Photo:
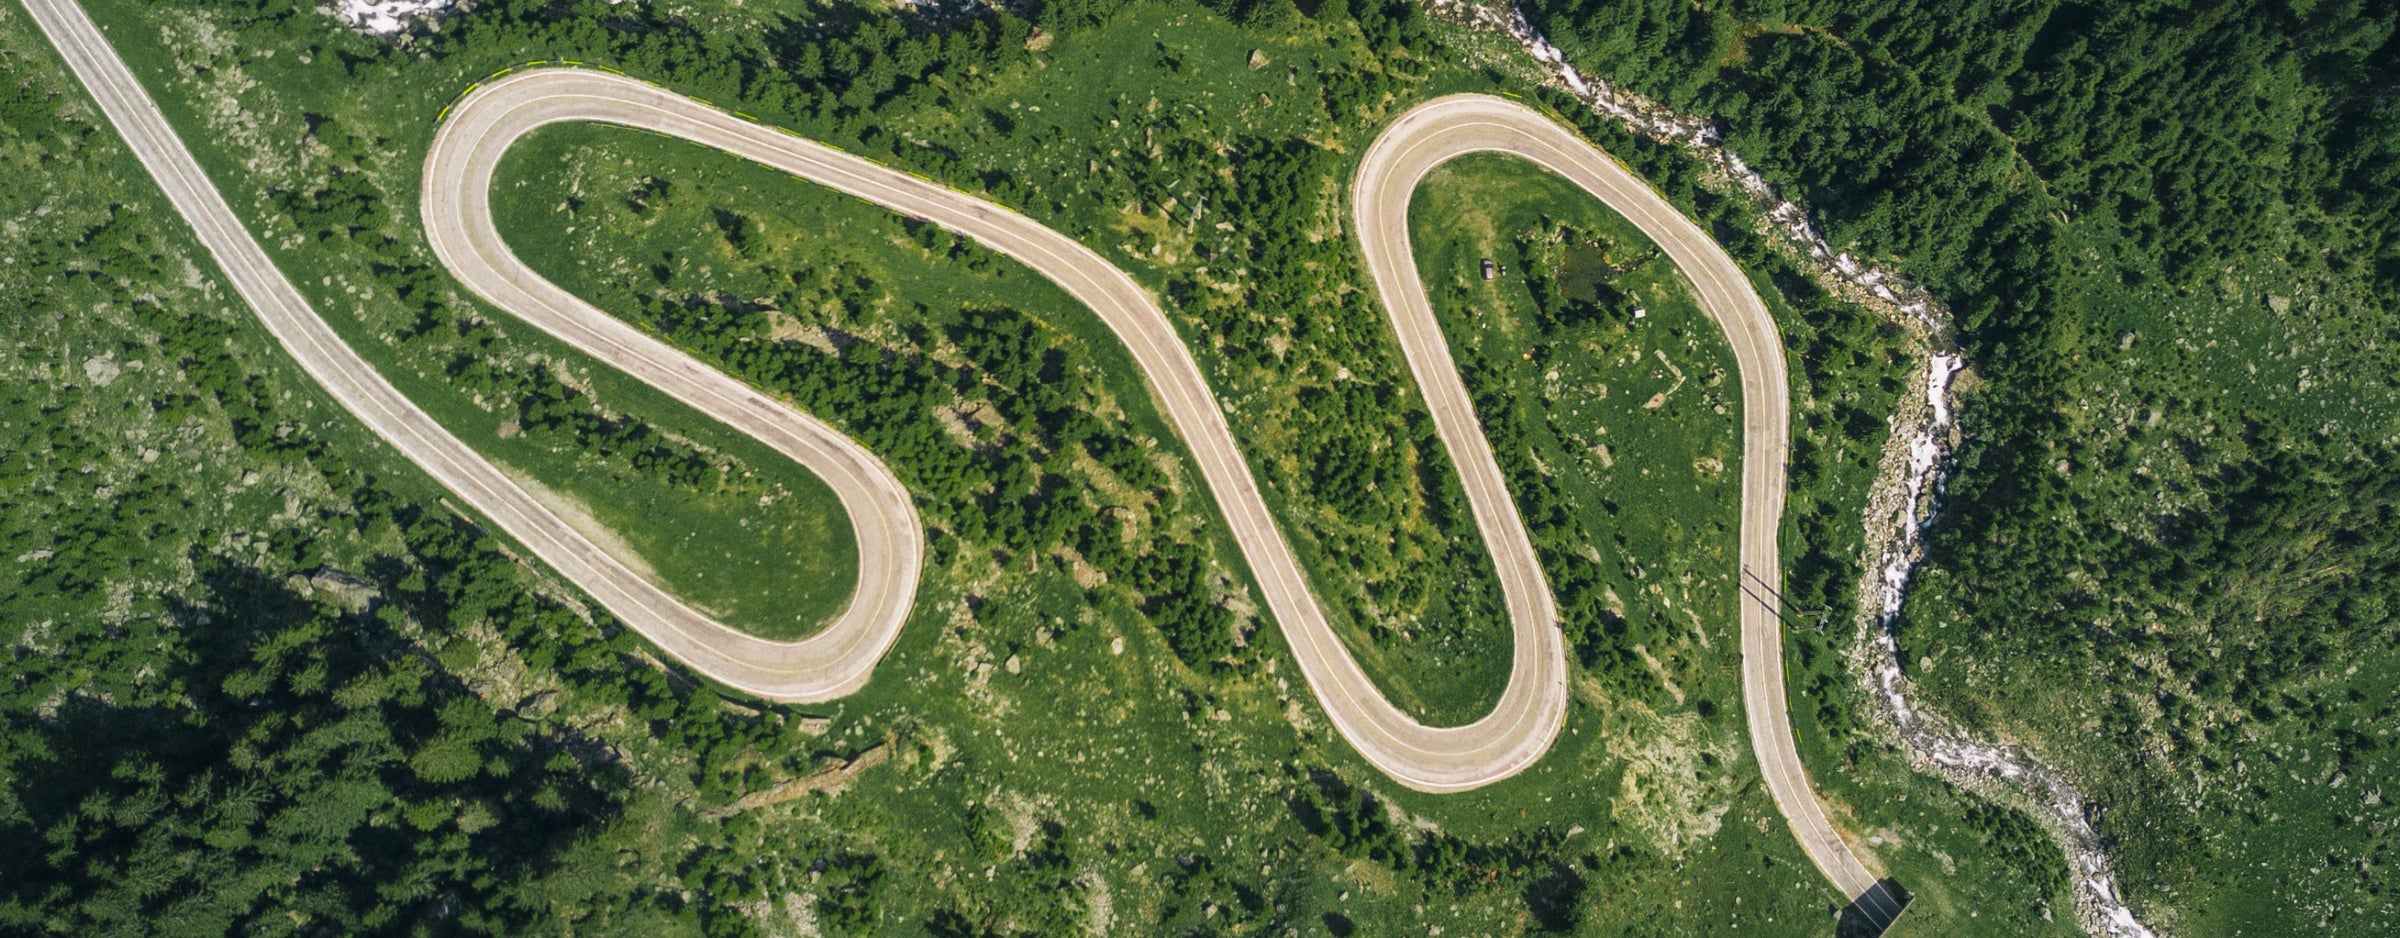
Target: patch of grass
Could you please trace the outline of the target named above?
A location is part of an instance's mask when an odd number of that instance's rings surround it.
[[[1569,632],[1581,640],[1577,655],[1624,693],[1683,702],[1673,662],[1724,655],[1735,649],[1732,557],[1737,546],[1739,385],[1728,349],[1677,270],[1627,221],[1565,182],[1518,160],[1472,155],[1441,167],[1422,184],[1411,210],[1412,236],[1427,290],[1480,404],[1503,403],[1509,410],[1484,419],[1523,428],[1494,434],[1503,446],[1514,436],[1522,449],[1500,454],[1504,464],[1539,475],[1516,483],[1516,498],[1538,511],[1552,502],[1571,506],[1565,531],[1546,531],[1543,545],[1553,581],[1590,582],[1579,597],[1606,605],[1597,629]],[[1570,275],[1624,299],[1619,310],[1575,305],[1562,313],[1535,294]],[[1487,257],[1505,271],[1489,282],[1480,276]],[[1571,260],[1580,255],[1612,258],[1619,267]]]

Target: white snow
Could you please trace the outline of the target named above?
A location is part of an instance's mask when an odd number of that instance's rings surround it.
[[[455,0],[335,0],[332,14],[347,24],[372,34],[385,35],[400,32],[412,20],[433,15],[451,6]]]

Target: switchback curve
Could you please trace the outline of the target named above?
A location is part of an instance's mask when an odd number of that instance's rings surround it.
[[[1398,118],[1370,147],[1352,186],[1353,214],[1370,273],[1393,316],[1407,359],[1437,410],[1470,406],[1463,392],[1451,400],[1429,374],[1456,374],[1419,279],[1406,227],[1410,194],[1432,169],[1469,153],[1499,153],[1523,159],[1574,184],[1642,229],[1692,283],[1701,306],[1724,333],[1735,358],[1742,387],[1742,500],[1737,569],[1745,707],[1752,744],[1771,795],[1814,864],[1843,893],[1880,910],[1889,896],[1833,826],[1813,792],[1798,754],[1787,708],[1779,608],[1781,572],[1778,536],[1785,500],[1789,445],[1789,379],[1779,330],[1756,290],[1722,246],[1644,182],[1591,143],[1532,108],[1496,97],[1469,94],[1444,97],[1421,104]],[[1453,439],[1453,421],[1440,424],[1452,453],[1484,441]]]
[[[24,0],[30,13],[278,342],[362,423],[636,629],[698,669],[760,696],[791,700],[836,698],[862,685],[904,621],[921,568],[922,528],[903,488],[872,455],[816,420],[772,401],[574,299],[527,270],[501,243],[489,216],[490,175],[509,143],[547,122],[598,121],[654,130],[756,160],[879,204],[938,222],[1031,265],[1095,309],[1136,355],[1163,410],[1192,449],[1312,687],[1341,732],[1375,766],[1409,787],[1440,793],[1476,787],[1519,772],[1545,752],[1564,720],[1566,667],[1550,593],[1453,369],[1416,281],[1405,229],[1407,196],[1424,173],[1452,156],[1489,149],[1515,153],[1574,181],[1642,225],[1701,287],[1703,303],[1733,339],[1745,386],[1744,576],[1776,577],[1773,530],[1782,502],[1784,374],[1771,320],[1719,247],[1601,153],[1530,110],[1486,97],[1447,97],[1409,112],[1375,144],[1354,188],[1362,248],[1461,475],[1503,583],[1516,643],[1510,684],[1492,713],[1466,727],[1424,727],[1382,698],[1326,624],[1192,358],[1146,291],[1091,251],[1011,211],[622,77],[571,68],[530,71],[475,90],[440,129],[425,172],[424,213],[437,253],[470,287],[556,336],[757,437],[826,477],[843,499],[860,542],[860,588],[837,623],[805,642],[765,642],[705,618],[616,562],[431,419],[340,340],[245,230],[103,35],[72,0]],[[1744,604],[1745,688],[1753,736],[1778,803],[1823,871],[1853,896],[1866,872],[1824,822],[1797,764],[1782,707],[1780,648],[1772,616]]]
[[[779,404],[602,312],[530,271],[504,244],[491,213],[490,190],[500,159],[518,139],[545,125],[594,121],[646,130],[727,152],[951,230],[1024,263],[1090,308],[1123,342],[1141,368],[1159,409],[1189,448],[1308,681],[1336,729],[1378,768],[1408,787],[1435,792],[1465,790],[1520,772],[1546,751],[1564,721],[1566,662],[1550,591],[1471,409],[1436,409],[1446,438],[1473,442],[1452,457],[1468,471],[1470,499],[1499,573],[1515,638],[1511,680],[1492,712],[1467,726],[1433,727],[1416,721],[1383,697],[1328,624],[1193,356],[1150,293],[1088,247],[991,202],[753,122],[631,78],[581,68],[538,68],[485,83],[455,105],[437,133],[425,165],[423,214],[433,252],[468,289],[570,345],[622,369],[737,429],[760,436],[825,477],[849,506],[905,499],[886,471],[832,428]],[[764,642],[699,616],[662,594],[662,599],[610,610],[672,652],[740,690],[795,698],[790,669],[806,664],[796,644]],[[910,594],[867,584],[913,582],[918,535],[913,517],[857,523],[862,586],[844,619],[809,641],[826,641],[861,622],[881,627],[905,616]],[[864,672],[889,640],[831,641],[856,659],[836,673]],[[1419,376],[1461,401],[1466,393],[1455,372]]]

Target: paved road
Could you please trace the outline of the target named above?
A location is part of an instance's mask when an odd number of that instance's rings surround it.
[[[1789,414],[1788,379],[1779,330],[1753,287],[1722,247],[1642,181],[1587,141],[1533,109],[1488,95],[1458,95],[1427,102],[1404,114],[1370,147],[1353,187],[1354,213],[1372,277],[1391,308],[1412,370],[1437,410],[1465,411],[1470,403],[1455,379],[1455,370],[1426,301],[1407,236],[1408,197],[1425,174],[1450,159],[1473,152],[1498,152],[1525,159],[1575,184],[1640,227],[1692,281],[1704,310],[1723,330],[1735,357],[1743,388],[1742,506],[1738,568],[1745,704],[1752,742],[1772,796],[1811,859],[1836,887],[1854,898],[1869,894],[1877,880],[1829,823],[1799,761],[1787,710],[1779,617],[1767,601],[1780,596],[1780,558],[1777,538],[1785,502]],[[1462,435],[1456,420],[1442,422],[1444,441],[1453,453],[1487,446],[1468,416]],[[1480,478],[1490,458],[1466,460],[1470,494],[1499,480]]]
[[[1448,97],[1411,110],[1371,147],[1353,192],[1363,249],[1417,380],[1462,478],[1503,587],[1515,641],[1511,680],[1492,713],[1465,727],[1428,727],[1386,701],[1329,627],[1190,353],[1148,292],[1091,250],[1000,206],[753,123],[634,80],[582,69],[537,69],[484,85],[455,106],[426,160],[423,211],[433,249],[468,288],[551,334],[768,444],[826,478],[849,511],[861,558],[858,590],[845,612],[818,635],[800,642],[765,642],[711,620],[637,575],[546,509],[376,374],[303,299],[249,235],[96,27],[70,0],[23,0],[34,17],[266,326],[305,370],[374,432],[628,624],[695,668],[742,690],[785,701],[835,698],[862,686],[904,622],[922,569],[922,528],[905,491],[878,459],[834,430],[617,321],[537,276],[504,247],[490,216],[489,189],[499,157],[522,135],[551,122],[596,121],[643,128],[721,149],[970,236],[1052,278],[1103,318],[1137,358],[1161,410],[1187,443],[1310,684],[1336,727],[1368,760],[1402,784],[1432,793],[1471,789],[1522,771],[1547,750],[1564,720],[1567,672],[1552,597],[1417,279],[1406,231],[1407,202],[1425,171],[1467,151],[1514,152],[1575,182],[1640,224],[1696,282],[1704,305],[1728,333],[1743,375],[1745,424],[1743,566],[1772,585],[1780,576],[1774,536],[1781,515],[1787,402],[1779,338],[1762,304],[1724,252],[1650,190],[1595,149],[1534,111],[1489,97]],[[1777,622],[1766,608],[1743,604],[1745,690],[1753,737],[1775,798],[1814,860],[1846,893],[1862,895],[1874,882],[1826,822],[1795,757],[1784,702]]]

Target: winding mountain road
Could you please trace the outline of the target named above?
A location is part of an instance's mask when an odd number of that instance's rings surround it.
[[[1195,358],[1148,290],[1092,250],[1041,224],[991,202],[744,119],[643,82],[589,69],[542,67],[483,84],[456,104],[437,133],[425,165],[423,212],[433,251],[470,290],[573,346],[622,368],[746,433],[780,427],[830,448],[843,439],[829,427],[779,406],[540,278],[506,247],[491,215],[489,193],[498,163],[514,142],[543,125],[596,122],[640,128],[721,150],[954,231],[1024,263],[1090,308],[1124,343],[1142,370],[1160,410],[1188,446],[1309,683],[1337,730],[1381,770],[1407,786],[1437,793],[1473,788],[1521,771],[1545,753],[1563,723],[1567,697],[1565,656],[1551,593],[1455,370],[1419,373],[1440,399],[1460,402],[1434,412],[1446,439],[1465,442],[1453,459],[1468,468],[1470,502],[1499,571],[1515,642],[1510,683],[1491,713],[1466,726],[1434,727],[1418,722],[1384,698],[1333,631],[1273,517]],[[829,467],[807,447],[785,451],[841,489],[859,486],[899,489],[866,455]],[[660,643],[681,656],[692,639],[702,653],[761,644],[722,624],[676,621]],[[919,559],[866,541],[871,525],[861,525],[862,583],[884,567]],[[739,688],[769,696],[799,696],[773,675],[749,676],[730,667],[711,673]],[[910,596],[861,588],[851,608],[888,605],[889,615],[904,615]],[[648,635],[648,605],[629,613],[610,607]]]
[[[1738,570],[1745,704],[1752,742],[1771,795],[1815,865],[1846,895],[1883,905],[1876,877],[1851,851],[1813,793],[1798,755],[1787,707],[1779,610],[1769,603],[1780,595],[1779,529],[1785,503],[1790,385],[1779,330],[1754,287],[1721,245],[1641,180],[1586,140],[1539,112],[1504,99],[1481,95],[1454,95],[1421,104],[1392,123],[1369,149],[1353,185],[1352,203],[1369,270],[1389,309],[1412,371],[1428,395],[1449,452],[1475,451],[1486,468],[1493,464],[1424,293],[1407,233],[1409,198],[1423,177],[1447,161],[1475,152],[1501,153],[1526,160],[1572,183],[1627,218],[1656,243],[1694,285],[1701,306],[1723,331],[1734,355],[1742,386],[1742,499]],[[1500,482],[1480,478],[1469,458],[1468,491]]]
[[[1784,497],[1788,384],[1777,329],[1734,262],[1701,230],[1595,147],[1536,111],[1492,97],[1455,95],[1418,106],[1396,121],[1369,149],[1352,190],[1355,219],[1369,270],[1464,486],[1502,586],[1515,641],[1510,682],[1492,712],[1467,726],[1427,727],[1387,701],[1331,629],[1191,353],[1149,292],[1089,248],[1003,207],[615,74],[575,68],[530,69],[478,87],[451,110],[425,161],[422,211],[433,251],[466,287],[509,313],[772,447],[826,479],[849,512],[861,563],[857,589],[845,611],[816,635],[796,643],[759,640],[705,616],[637,574],[550,511],[383,379],[320,318],[251,237],[98,29],[71,0],[22,0],[67,62],[274,336],[312,378],[379,436],[624,622],[696,670],[759,697],[803,702],[841,697],[863,685],[904,624],[918,585],[925,536],[907,491],[876,457],[834,429],[613,318],[536,275],[503,244],[491,215],[489,192],[500,157],[527,132],[561,122],[600,122],[644,129],[718,149],[953,230],[1023,262],[1089,306],[1132,351],[1162,412],[1191,451],[1307,681],[1339,732],[1383,773],[1416,790],[1451,793],[1488,784],[1526,769],[1548,749],[1565,720],[1568,673],[1552,594],[1419,282],[1407,231],[1407,205],[1422,176],[1449,159],[1472,152],[1512,153],[1573,182],[1638,224],[1681,266],[1733,346],[1744,388],[1744,470],[1739,579],[1772,587],[1781,577],[1776,541]],[[1877,882],[1826,820],[1798,760],[1785,707],[1779,620],[1762,602],[1742,603],[1745,696],[1753,743],[1772,794],[1812,859],[1846,895],[1872,895]]]

